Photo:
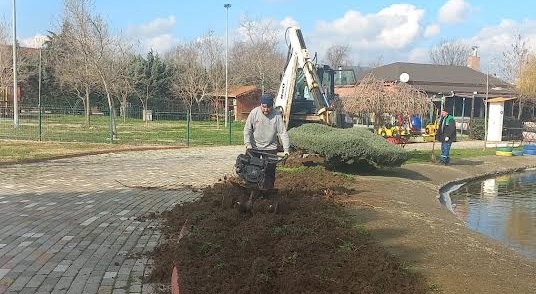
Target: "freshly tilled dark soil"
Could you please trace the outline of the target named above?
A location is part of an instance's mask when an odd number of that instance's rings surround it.
[[[428,292],[428,287],[423,277],[404,268],[399,261],[374,242],[362,225],[353,220],[347,213],[343,203],[350,198],[359,197],[359,189],[351,178],[327,171],[320,167],[310,167],[288,172],[278,171],[275,191],[257,193],[251,213],[239,213],[236,202],[249,197],[251,191],[242,186],[238,179],[230,178],[205,189],[199,201],[178,205],[172,210],[161,215],[163,222],[162,232],[165,240],[149,256],[155,263],[147,282],[158,283],[169,285],[173,266],[178,267],[180,292],[185,293],[422,293]],[[274,200],[277,199],[278,207],[274,213]]]

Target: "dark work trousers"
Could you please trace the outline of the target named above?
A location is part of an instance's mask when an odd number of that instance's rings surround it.
[[[277,161],[276,162],[277,157],[268,155],[269,158],[271,159],[269,164],[267,166],[265,172],[265,176],[263,185],[263,189],[270,190],[268,189],[273,189],[275,182],[276,171]],[[277,155],[277,150],[275,149],[273,150],[257,150],[260,152],[255,152],[255,150],[251,150],[251,155],[257,157],[257,158],[261,158],[266,155],[262,154],[262,153],[266,153],[270,154]]]

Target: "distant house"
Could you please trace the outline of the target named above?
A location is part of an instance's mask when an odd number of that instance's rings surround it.
[[[455,66],[428,64],[397,62],[361,72],[357,77],[358,82],[368,75],[381,79],[389,83],[404,82],[426,93],[439,108],[442,100],[444,100],[444,107],[450,111],[454,116],[459,117],[463,116],[467,118],[480,117],[484,117],[483,109],[486,97],[515,97],[516,93],[513,89],[512,85],[495,77],[481,72],[467,66]],[[505,115],[513,115],[514,109],[511,102],[505,105]],[[352,89],[342,88],[339,95],[343,96],[348,94]]]
[[[251,110],[260,104],[259,99],[261,95],[261,90],[254,85],[244,85],[242,86],[233,86],[229,87],[227,93],[229,109],[233,111],[233,120],[238,121],[245,121]],[[220,104],[220,109],[224,109],[225,105],[225,90],[219,91],[217,95],[219,104]]]

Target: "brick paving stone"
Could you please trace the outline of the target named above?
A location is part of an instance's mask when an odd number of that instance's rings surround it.
[[[57,284],[55,286],[54,290],[57,291],[67,291],[70,287],[71,284],[74,279],[73,277],[61,277]]]
[[[38,293],[37,288],[28,288],[26,287],[24,288],[20,291],[17,293],[22,294],[33,294]]]
[[[59,278],[57,278],[47,277],[38,289],[38,291],[46,292],[51,293],[54,288],[56,284],[59,280]]]
[[[150,212],[162,212],[183,201],[192,201],[201,196],[185,187],[205,187],[232,173],[236,155],[243,151],[241,146],[223,146],[168,150],[112,153],[55,160],[36,163],[1,166],[0,171],[0,248],[0,293],[8,291],[24,293],[127,293],[154,293],[152,285],[142,285],[140,278],[148,273],[148,261],[144,259],[134,259],[127,257],[149,251],[159,244],[160,238],[157,221],[151,220],[140,222],[135,219]],[[116,272],[117,276],[113,278],[104,278],[110,272]]]
[[[8,291],[21,291],[28,282],[30,281],[31,277],[25,276],[20,276],[22,277],[18,277],[14,282],[8,289]]]
[[[127,287],[128,283],[127,281],[116,281],[114,285],[114,288],[119,289],[123,289]]]
[[[110,286],[101,285],[99,288],[97,293],[100,294],[108,294],[112,293],[113,289],[113,288],[114,287]]]
[[[33,275],[33,276],[26,285],[26,287],[32,288],[36,288],[40,286],[43,281],[44,281],[47,276],[45,275]]]
[[[0,267],[0,280],[8,273],[10,272],[10,269],[1,269]]]

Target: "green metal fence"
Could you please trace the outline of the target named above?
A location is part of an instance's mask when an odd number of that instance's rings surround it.
[[[226,127],[223,120],[217,122],[210,113],[192,113],[190,116],[188,112],[152,112],[151,120],[143,121],[141,117],[141,111],[130,111],[128,116],[116,116],[117,139],[112,143],[125,144],[193,145],[216,145],[243,144],[243,122],[232,122]],[[36,107],[21,107],[19,119],[19,128],[14,128],[13,117],[8,115],[0,115],[0,138],[6,139],[54,141],[103,143],[110,142],[110,119],[109,112],[94,114],[90,115],[90,124],[86,124],[84,113],[80,110],[61,107],[43,107],[41,111]]]

